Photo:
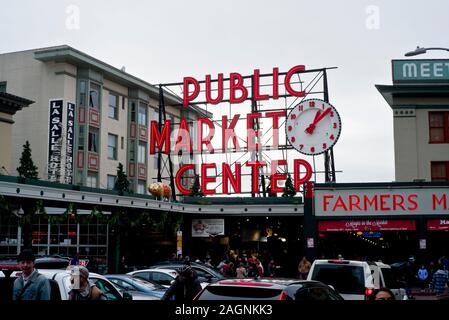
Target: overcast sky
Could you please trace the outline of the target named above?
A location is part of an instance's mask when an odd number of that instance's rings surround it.
[[[342,119],[342,134],[334,149],[336,169],[343,172],[337,174],[337,182],[394,181],[393,121],[391,109],[374,87],[375,84],[391,84],[391,60],[404,58],[403,54],[419,45],[449,47],[449,4],[448,0],[378,1],[367,0],[321,1],[284,0],[270,1],[263,0],[251,1],[236,0],[218,1],[209,0],[143,1],[19,1],[9,1],[0,12],[1,53],[66,44],[119,68],[126,65],[126,71],[151,83],[180,82],[185,75],[205,79],[203,75],[236,72],[249,76],[256,67],[267,74],[276,66],[282,71],[303,63],[307,69],[338,66],[328,74],[330,101],[338,110]],[[449,54],[428,52],[423,58],[449,58]],[[316,160],[322,162],[322,155]]]

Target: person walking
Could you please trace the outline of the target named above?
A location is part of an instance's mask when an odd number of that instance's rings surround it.
[[[199,280],[196,274],[192,269],[190,265],[185,265],[181,267],[178,275],[172,284],[167,290],[161,300],[174,300],[180,302],[188,301],[192,301],[195,296],[200,292],[202,288]]]
[[[35,262],[35,257],[32,251],[27,249],[21,251],[17,258],[19,267],[23,274],[14,281],[13,290],[13,300],[50,300],[50,284],[48,279],[43,275],[39,273],[37,269],[34,268]]]
[[[439,265],[439,269],[433,274],[433,277],[430,284],[430,288],[435,292],[437,296],[439,295],[443,295],[445,290],[445,288],[448,283],[448,271],[444,270],[444,266],[440,263]]]
[[[420,283],[421,290],[423,291],[425,290],[428,277],[428,272],[423,263],[417,273],[417,276]]]
[[[309,272],[311,268],[311,264],[307,259],[305,255],[300,262],[298,266],[298,278],[302,280],[306,280]]]

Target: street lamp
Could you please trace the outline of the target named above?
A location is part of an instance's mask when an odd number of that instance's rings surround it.
[[[436,50],[449,51],[449,48],[422,48],[418,46],[417,47],[414,51],[412,51],[405,53],[405,56],[413,56],[426,53],[428,49],[429,50]]]

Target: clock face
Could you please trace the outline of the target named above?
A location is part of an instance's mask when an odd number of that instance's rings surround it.
[[[307,155],[315,155],[323,153],[334,145],[337,141],[340,135],[341,129],[341,122],[340,117],[337,111],[331,104],[319,99],[311,99],[303,101],[294,107],[288,115],[286,122],[286,132],[287,138],[292,146],[301,153]]]

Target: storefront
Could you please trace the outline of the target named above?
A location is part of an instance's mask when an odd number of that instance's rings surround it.
[[[381,183],[351,184],[316,184],[314,191],[314,199],[312,211],[306,204],[305,215],[310,214],[313,221],[312,237],[316,240],[315,253],[317,257],[335,257],[341,253],[345,259],[380,259],[390,263],[403,260],[412,255],[424,260],[435,259],[448,254],[449,232],[448,220],[449,214],[449,183],[429,183],[422,182],[418,183],[393,183],[385,184]]]

